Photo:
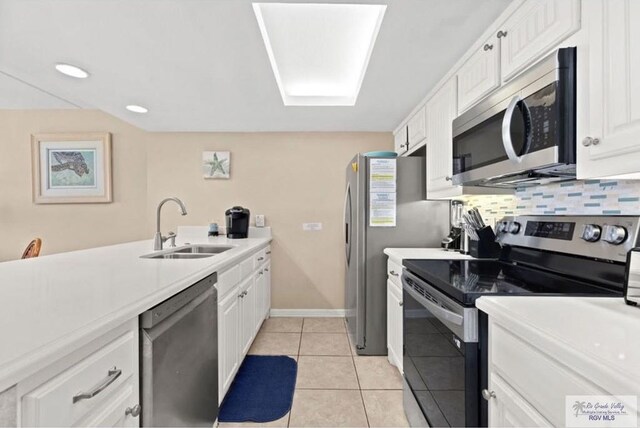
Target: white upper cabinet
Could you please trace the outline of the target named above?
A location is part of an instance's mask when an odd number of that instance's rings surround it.
[[[471,56],[467,62],[460,68],[457,74],[458,80],[458,108],[459,112],[463,112],[480,100],[492,91],[500,86],[500,44],[498,39],[494,36],[488,39],[479,50]]]
[[[426,175],[427,199],[436,199],[452,197],[462,194],[462,187],[453,185],[451,181],[452,171],[452,122],[457,113],[457,91],[456,78],[454,77],[445,84],[428,102],[426,106],[427,132]]]
[[[521,5],[497,32],[496,37],[500,38],[501,52],[502,80],[507,81],[554,48],[562,41],[580,28],[580,0],[529,0]]]
[[[394,134],[394,149],[397,154],[400,155],[406,152],[408,149],[407,126],[404,126]]]
[[[408,150],[420,144],[427,136],[427,126],[425,112],[425,107],[423,106],[409,121],[407,125],[408,139]]]
[[[589,119],[584,134],[578,134],[577,149],[577,168],[578,178],[593,178],[617,176],[628,178],[640,178],[640,25],[640,0],[607,0],[589,3],[589,18],[588,22],[589,40],[589,87],[584,89],[589,91]]]

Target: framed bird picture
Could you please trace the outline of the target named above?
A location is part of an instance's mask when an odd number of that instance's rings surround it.
[[[111,151],[111,137],[109,133],[81,133],[77,134],[36,134],[31,136],[32,144],[32,167],[33,201],[37,204],[104,203],[112,202]]]
[[[226,151],[204,151],[202,158],[202,165],[203,177],[206,179],[218,179],[216,178],[227,179],[230,177],[230,152]]]

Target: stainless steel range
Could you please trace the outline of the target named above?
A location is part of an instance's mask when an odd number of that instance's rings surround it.
[[[638,244],[640,218],[627,216],[524,216],[506,218],[498,224],[497,239],[503,245],[499,259],[453,260],[405,260],[403,273],[405,410],[412,426],[487,426],[486,402],[481,399],[482,389],[486,387],[486,317],[475,308],[475,300],[485,295],[568,295],[598,297],[622,297],[627,252]]]

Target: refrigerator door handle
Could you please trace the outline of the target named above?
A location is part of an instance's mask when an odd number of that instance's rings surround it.
[[[348,266],[350,262],[351,244],[351,228],[350,226],[352,214],[351,205],[351,194],[350,183],[347,183],[347,186],[345,194],[344,209],[343,213],[344,221],[345,247],[345,258]],[[347,214],[349,216],[347,219]]]

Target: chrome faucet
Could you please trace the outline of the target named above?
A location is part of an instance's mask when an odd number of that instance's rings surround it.
[[[175,248],[175,239],[177,235],[173,232],[169,232],[167,237],[162,236],[160,228],[161,218],[161,209],[164,204],[169,201],[174,201],[179,205],[181,212],[182,217],[187,214],[186,208],[182,201],[175,197],[170,197],[165,199],[160,202],[157,208],[157,225],[156,232],[154,238],[154,249],[155,251],[163,249],[163,243],[170,239],[170,246]]]

